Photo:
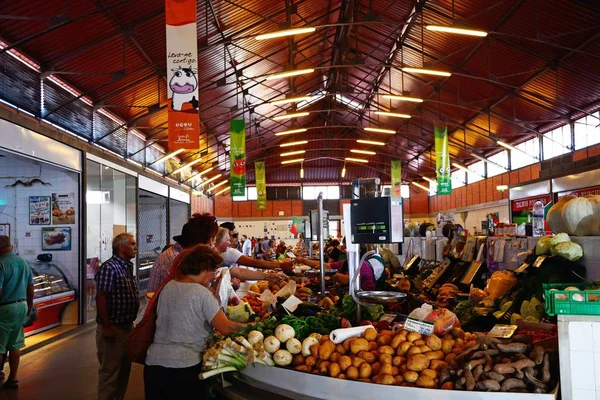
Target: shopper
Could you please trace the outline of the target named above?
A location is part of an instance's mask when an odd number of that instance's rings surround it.
[[[27,262],[13,251],[9,237],[0,235],[0,352],[1,358],[0,371],[2,371],[7,357],[7,352],[10,352],[8,358],[10,370],[9,376],[1,388],[12,389],[18,388],[17,376],[21,353],[20,349],[24,346],[24,338],[23,321],[33,307],[33,297],[34,291],[32,270]]]
[[[260,246],[261,258],[264,260],[269,260],[268,255],[269,254],[267,254],[270,247],[270,241],[268,237],[266,236],[265,235],[262,241],[261,240]]]
[[[153,341],[147,352],[144,376],[145,396],[146,400],[180,400],[205,398],[203,381],[199,379],[203,351],[207,349],[207,342],[215,329],[225,336],[235,332],[246,325],[229,320],[221,309],[213,294],[207,287],[215,275],[215,271],[223,261],[214,248],[201,244],[180,254],[174,263],[174,279],[167,283],[162,290],[158,298],[156,329]]]
[[[247,235],[242,235],[242,239],[243,243],[242,252],[243,255],[248,257],[252,257],[252,248],[251,241],[252,240],[248,239]]]
[[[125,344],[139,309],[139,297],[138,290],[133,273],[133,265],[131,261],[136,255],[138,248],[135,238],[131,234],[121,233],[114,238],[112,244],[113,256],[102,264],[95,277],[97,290],[96,305],[98,314],[96,335],[97,355],[100,366],[99,370],[98,395],[98,400],[120,400],[124,398],[128,383],[131,367],[131,361],[125,356]]]
[[[172,238],[176,243],[160,255],[155,262],[152,268],[148,285],[148,292],[155,292],[167,277],[171,271],[171,267],[174,260],[183,250],[189,249],[200,243],[205,244],[211,244],[218,230],[217,219],[209,213],[203,214],[196,214],[183,226],[181,235]]]

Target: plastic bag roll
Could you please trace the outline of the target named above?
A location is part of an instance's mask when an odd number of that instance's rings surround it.
[[[334,330],[330,334],[330,340],[335,344],[341,343],[345,340],[350,338],[361,337],[366,329],[373,327],[371,325],[362,326],[349,328],[342,328]]]

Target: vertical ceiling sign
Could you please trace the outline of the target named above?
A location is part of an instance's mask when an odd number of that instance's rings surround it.
[[[200,129],[198,107],[198,66],[196,0],[165,0],[166,12],[167,68],[168,94],[168,124],[169,150],[186,149],[199,149],[199,133]]]
[[[231,196],[245,196],[246,180],[246,154],[245,131],[245,120],[230,120],[230,182]]]
[[[401,160],[391,160],[391,197],[400,197],[401,195],[402,174],[401,173]]]
[[[257,193],[257,206],[258,210],[267,210],[266,182],[265,173],[265,162],[255,162],[255,177]]]
[[[444,195],[451,194],[452,190],[451,181],[451,174],[447,126],[445,125],[434,125],[434,132],[435,147],[436,159],[437,195]]]

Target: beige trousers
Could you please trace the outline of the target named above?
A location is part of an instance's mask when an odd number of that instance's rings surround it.
[[[131,325],[116,325],[115,329],[117,333],[115,340],[108,340],[103,337],[103,327],[98,323],[96,333],[97,355],[99,365],[98,396],[98,400],[120,400],[124,399],[127,388],[131,367],[131,363],[125,355],[125,346],[127,338],[131,330]]]

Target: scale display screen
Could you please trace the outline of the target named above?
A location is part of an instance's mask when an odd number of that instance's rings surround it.
[[[357,224],[357,231],[363,233],[387,233],[388,229],[387,228],[387,224],[383,222],[381,223],[363,223]]]
[[[369,244],[382,243],[399,243],[403,241],[403,219],[402,198],[380,197],[376,198],[352,199],[350,208],[351,216],[351,223],[352,243],[365,243]]]

